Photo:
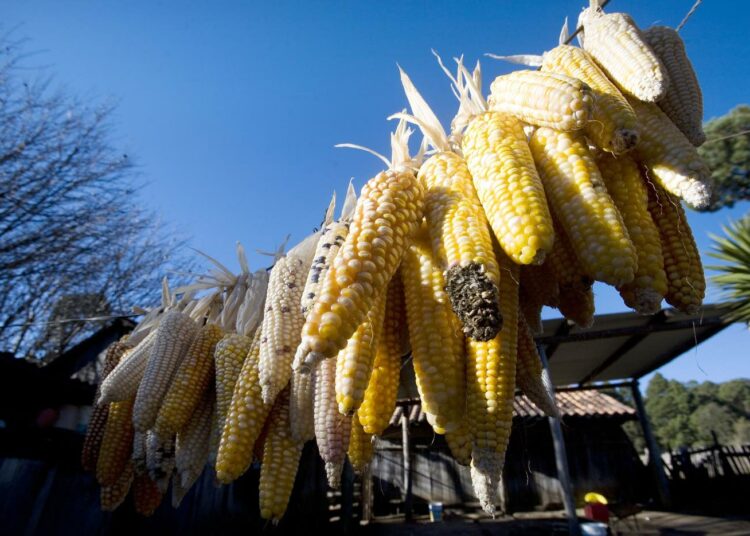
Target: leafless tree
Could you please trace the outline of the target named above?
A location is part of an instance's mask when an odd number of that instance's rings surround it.
[[[130,159],[111,144],[113,106],[88,105],[54,88],[42,71],[22,68],[24,58],[21,44],[6,39],[0,42],[0,349],[31,357],[48,357],[64,350],[101,324],[85,322],[43,325],[72,313],[77,318],[130,311],[133,304],[147,305],[158,300],[159,280],[182,249],[183,242],[172,237],[151,213],[143,208],[139,196],[135,168]]]

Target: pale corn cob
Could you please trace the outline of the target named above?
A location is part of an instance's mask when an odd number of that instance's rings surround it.
[[[210,323],[201,327],[179,367],[159,409],[154,427],[155,432],[162,436],[168,436],[176,433],[188,424],[209,385],[213,382],[214,366],[214,354],[216,345],[224,336],[223,330],[217,325]]]
[[[243,474],[252,462],[254,446],[261,433],[272,406],[265,405],[262,400],[258,366],[260,346],[259,339],[262,328],[259,328],[256,339],[243,365],[235,386],[223,428],[220,432],[220,440],[216,462],[217,479],[222,483],[229,483]]]
[[[527,323],[534,333],[542,333],[541,309],[545,306],[557,307],[559,302],[559,286],[556,276],[551,270],[549,261],[541,265],[526,265],[520,268],[520,309]]]
[[[314,385],[314,419],[315,437],[321,457],[324,461],[328,484],[333,489],[339,489],[341,474],[350,438],[351,424],[351,417],[340,414],[337,406],[335,388],[336,360],[326,359],[316,364],[312,372]]]
[[[667,289],[666,302],[687,314],[694,314],[700,310],[705,293],[706,283],[699,252],[683,208],[678,200],[654,183],[648,185],[649,195],[649,211],[660,233],[665,271],[667,275]]]
[[[494,234],[505,252],[518,264],[540,264],[552,247],[554,237],[550,214],[542,185],[533,161],[522,123],[512,116],[493,112],[487,112],[475,117],[469,124],[463,138],[462,149],[478,195]]]
[[[147,432],[139,432],[135,431],[133,438],[133,445],[131,458],[135,475],[138,476],[147,474],[146,451]]]
[[[639,138],[638,124],[634,111],[615,85],[611,82],[589,54],[583,49],[568,45],[561,45],[543,54],[542,71],[560,73],[580,80],[591,88],[595,97],[590,119],[584,127],[585,134],[601,149],[620,155],[636,146]]]
[[[649,176],[656,180],[660,185],[672,194],[682,199],[695,208],[705,208],[710,204],[712,184],[710,171],[689,141],[657,105],[630,100],[641,126],[641,140],[633,152],[634,157],[645,165],[649,171]]]
[[[290,422],[292,438],[296,441],[303,443],[314,438],[314,418],[313,395],[313,386],[311,374],[304,374],[298,371],[293,371],[290,383]]]
[[[185,356],[198,331],[197,323],[183,312],[171,311],[165,314],[159,325],[153,348],[144,372],[143,378],[138,388],[133,413],[133,419],[134,427],[139,431],[145,431],[152,428],[165,395],[179,365]]]
[[[81,461],[84,471],[92,472],[96,470],[97,461],[109,410],[109,403],[96,403],[100,396],[100,389],[102,383],[115,367],[123,356],[132,347],[124,340],[113,342],[107,349],[99,383],[94,400],[93,408],[86,431],[82,450]]]
[[[549,417],[559,417],[559,412],[552,391],[552,384],[548,372],[543,368],[533,336],[523,316],[519,315],[518,328],[518,337],[516,383],[522,392],[541,410]]]
[[[145,517],[151,517],[162,502],[163,495],[156,483],[146,474],[142,475],[136,475],[133,484],[133,502],[136,513]]]
[[[218,343],[214,354],[215,374],[217,429],[218,433],[222,433],[237,381],[246,360],[255,344],[260,346],[261,328],[255,334],[253,338],[238,334],[228,334]]]
[[[547,195],[554,213],[559,219],[585,270],[597,280],[616,286],[620,286],[633,280],[637,266],[636,253],[621,217],[606,189],[598,169],[583,137],[572,133],[557,132],[547,128],[539,128],[532,136],[530,146],[541,175]]]
[[[498,292],[499,276],[497,263],[493,254],[490,228],[476,192],[471,175],[464,159],[455,153],[441,152],[428,159],[420,168],[419,175],[425,186],[425,215],[429,229],[432,247],[441,266],[447,270],[445,274],[448,294],[453,309],[461,322],[465,335],[480,340],[488,340],[494,337],[500,328],[502,320],[498,312]]]
[[[326,274],[344,241],[349,231],[350,222],[346,221],[335,221],[324,228],[316,247],[313,261],[308,274],[301,300],[301,311],[305,318],[313,307]]]
[[[100,490],[100,506],[102,511],[107,512],[111,512],[117,509],[124,501],[127,496],[134,478],[133,462],[129,460],[116,482],[107,486],[102,486]]]
[[[358,418],[366,433],[380,435],[387,428],[396,404],[402,356],[409,352],[408,333],[404,292],[399,269],[389,284],[386,299],[384,322],[376,352],[373,368],[362,403],[357,412]]]
[[[175,466],[175,436],[164,437],[160,437],[152,431],[148,431],[146,438],[146,462],[148,475],[157,485],[161,493],[164,494],[167,488]]]
[[[408,325],[416,380],[424,411],[434,417],[434,428],[438,434],[455,428],[464,416],[465,382],[464,370],[465,366],[462,335],[454,329],[449,300],[444,290],[445,282],[440,268],[430,246],[426,229],[423,225],[404,256],[400,272],[404,288]]]
[[[444,436],[453,457],[459,465],[469,466],[471,462],[472,447],[473,441],[466,421],[462,421],[458,428],[451,432],[447,432]]]
[[[142,379],[158,331],[154,329],[137,345],[124,356],[118,364],[101,384],[98,403],[103,404],[122,401],[126,400],[137,393],[139,385]]]
[[[132,416],[134,399],[111,403],[98,457],[96,469],[96,478],[100,485],[105,486],[114,484],[119,478],[128,462],[133,446],[133,433]]]
[[[177,434],[175,444],[175,463],[176,475],[173,481],[173,485],[179,484],[187,492],[203,471],[208,459],[211,425],[211,419],[214,409],[214,394],[210,391],[206,391],[202,397],[193,416]]]
[[[384,293],[376,298],[373,308],[349,340],[346,347],[340,351],[336,359],[335,387],[338,410],[342,415],[352,416],[358,409],[363,401],[366,389],[371,375],[383,322],[386,294]]]
[[[628,156],[613,157],[602,153],[597,159],[597,165],[600,170],[607,189],[624,220],[629,235],[637,251],[637,267],[634,280],[618,288],[626,305],[641,314],[652,314],[659,311],[661,302],[667,292],[667,282],[659,233],[648,210],[648,193],[638,165]]]
[[[519,267],[503,255],[498,259],[501,267],[500,297],[502,314],[504,319],[503,328],[495,339],[485,342],[474,341],[470,339],[466,340],[467,418],[473,442],[471,468],[471,476],[474,489],[482,507],[488,513],[493,514],[495,510],[496,490],[500,479],[512,423],[512,411],[515,391],[518,317]]]
[[[701,146],[705,141],[706,137],[702,127],[703,113],[703,101],[701,89],[695,72],[686,52],[683,40],[675,29],[664,26],[653,26],[643,31],[644,37],[664,66],[670,79],[670,85],[665,97],[659,101],[658,105],[694,146]]]
[[[309,370],[311,364],[321,359],[335,357],[358,327],[374,304],[376,297],[384,293],[400,262],[409,240],[421,221],[423,210],[423,189],[412,171],[388,170],[377,175],[364,186],[356,206],[350,230],[331,268],[324,279],[319,298],[310,312],[303,328],[302,343],[298,350],[300,366]]]
[[[291,438],[289,424],[288,389],[279,394],[269,419],[270,425],[267,438],[264,445],[260,476],[260,492],[259,503],[261,517],[270,520],[275,524],[283,517],[293,488],[302,450],[302,445]]]
[[[292,254],[278,260],[271,271],[262,326],[263,332],[260,347],[259,371],[264,403],[271,405],[278,394],[288,383],[291,377],[293,356],[300,340],[304,317],[299,307],[309,263]]]
[[[491,85],[491,94],[488,100],[490,110],[502,113],[510,114],[529,124],[547,127],[562,131],[579,130],[587,126],[594,104],[594,96],[588,85],[580,80],[558,73],[527,70],[520,70],[495,78]]]
[[[598,8],[592,6],[584,10],[579,17],[578,26],[583,26],[583,30],[579,35],[579,39],[584,49],[589,52],[610,79],[625,93],[645,102],[655,102],[660,100],[666,95],[670,82],[667,70],[651,48],[631,17],[623,13],[613,13],[605,14]]]
[[[350,439],[347,453],[351,464],[355,472],[359,475],[365,474],[373,458],[374,453],[373,446],[373,436],[365,431],[362,426],[356,413],[352,418]]]

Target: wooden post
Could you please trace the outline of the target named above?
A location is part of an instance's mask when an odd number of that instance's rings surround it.
[[[668,508],[672,507],[669,485],[664,468],[660,449],[653,434],[645,409],[642,397],[640,392],[638,380],[634,379],[631,385],[632,394],[636,407],[637,414],[644,436],[649,452],[649,465],[654,474],[655,480],[660,501],[663,507]]]
[[[581,532],[577,516],[570,478],[566,449],[560,421],[560,419],[548,416],[548,420],[553,441],[553,445],[557,472],[561,488],[563,502],[569,527],[569,534],[579,536]],[[550,374],[546,351],[544,345],[538,344],[537,347],[544,369]],[[554,387],[551,387],[553,397],[554,395]]]
[[[412,521],[412,483],[410,465],[410,447],[408,413],[406,406],[401,418],[402,430],[403,475],[403,481],[405,522]]]
[[[363,524],[369,524],[373,517],[373,496],[372,473],[372,462],[370,462],[363,471],[361,476],[362,482],[362,518],[361,520]]]

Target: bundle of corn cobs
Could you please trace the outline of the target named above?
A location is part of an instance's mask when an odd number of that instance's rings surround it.
[[[219,482],[226,484],[243,475],[254,459],[260,461],[260,513],[265,518],[278,521],[286,510],[304,441],[316,440],[331,487],[338,486],[345,457],[361,472],[373,457],[372,438],[384,432],[395,406],[402,358],[410,353],[424,411],[436,433],[443,434],[457,461],[470,465],[475,491],[486,511],[492,513],[511,427],[513,397],[517,387],[549,415],[557,412],[533,339],[543,306],[553,306],[578,326],[590,326],[594,312],[593,281],[616,286],[626,305],[645,315],[657,312],[663,299],[682,311],[694,312],[701,306],[705,285],[701,262],[680,200],[698,208],[710,202],[709,173],[693,147],[703,141],[701,92],[677,32],[664,26],[640,31],[626,14],[605,14],[594,4],[580,15],[582,49],[563,44],[539,57],[511,57],[542,67],[497,77],[487,100],[482,96],[479,65],[470,73],[459,59],[455,76],[440,63],[461,102],[449,135],[404,72],[400,73],[412,113],[399,112],[388,168],[367,182],[357,200],[350,189],[341,217],[334,221],[332,202],[322,229],[276,259],[272,270],[250,273],[240,249],[241,274],[236,276],[221,266],[189,287],[164,292],[162,307],[149,313],[133,334],[110,347],[84,452],[84,465],[97,473],[103,509],[115,509],[132,486],[137,510],[152,513],[172,480],[173,503],[178,503],[209,462]],[[408,151],[409,121],[425,134],[421,151],[413,159]]]

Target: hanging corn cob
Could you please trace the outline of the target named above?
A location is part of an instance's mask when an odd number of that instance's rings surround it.
[[[341,474],[350,438],[351,422],[351,417],[340,414],[337,407],[335,388],[336,360],[326,359],[316,364],[312,372],[314,385],[314,417],[315,437],[321,457],[325,464],[325,468],[328,484],[333,489],[339,489]]]
[[[596,160],[606,186],[623,219],[637,253],[637,267],[634,280],[618,288],[625,304],[642,314],[654,314],[660,309],[661,302],[667,292],[667,281],[664,269],[664,261],[658,230],[648,210],[648,193],[638,165],[626,155],[616,158],[602,153]]]
[[[687,314],[695,314],[700,309],[705,293],[706,283],[699,252],[682,206],[678,200],[657,185],[652,183],[648,185],[649,195],[649,211],[660,233],[665,270],[667,277],[667,289],[666,302]]]
[[[670,81],[667,70],[647,42],[641,31],[626,13],[604,13],[599,6],[600,0],[591,0],[591,6],[585,9],[579,17],[578,26],[584,27],[578,36],[582,46],[596,61],[614,83],[625,93],[645,102],[655,102],[661,100],[667,93]]]
[[[462,421],[456,430],[448,432],[444,436],[449,447],[451,454],[457,463],[468,467],[471,463],[472,448],[473,440],[466,421]]]
[[[303,443],[315,437],[314,426],[314,405],[312,374],[304,374],[298,371],[293,371],[290,383],[290,423],[292,438],[298,442]]]
[[[175,436],[164,437],[160,437],[150,430],[146,436],[146,465],[148,474],[152,481],[156,483],[161,493],[165,493],[175,465]]]
[[[637,264],[636,253],[621,217],[606,189],[598,169],[583,137],[570,133],[557,132],[547,128],[539,128],[534,133],[530,141],[531,150],[540,172],[548,198],[556,216],[560,221],[585,270],[597,280],[616,286],[632,282]]]
[[[702,93],[694,70],[685,50],[684,42],[676,30],[665,26],[653,26],[643,31],[644,38],[659,58],[667,71],[671,83],[665,97],[659,101],[658,105],[694,146],[698,147],[704,143],[706,138],[702,128],[703,112],[703,102]]]
[[[491,86],[491,94],[488,100],[489,110],[512,115],[524,122],[534,125],[547,127],[563,131],[579,130],[585,127],[589,121],[594,105],[594,96],[590,87],[579,79],[557,73],[523,70],[496,77]]]
[[[100,506],[102,511],[107,512],[111,512],[117,509],[124,501],[127,496],[134,478],[133,463],[129,460],[116,482],[110,485],[101,487],[100,492]]]
[[[214,410],[214,394],[208,389],[201,398],[193,416],[177,434],[175,444],[175,477],[172,482],[173,486],[173,506],[177,507],[187,492],[202,473],[208,459],[211,428],[211,416]]]
[[[518,328],[518,337],[516,382],[521,391],[541,410],[549,417],[560,417],[552,391],[552,384],[548,373],[542,366],[541,360],[532,334],[523,316],[519,315]]]
[[[354,470],[359,475],[365,475],[374,455],[373,444],[373,436],[365,432],[356,414],[352,418],[350,439],[347,454]]]
[[[498,288],[499,281],[498,266],[493,254],[490,229],[465,161],[453,148],[440,122],[404,71],[401,69],[401,80],[413,115],[397,114],[391,117],[400,117],[418,125],[422,131],[428,144],[438,152],[422,164],[418,176],[425,189],[425,214],[433,250],[441,267],[445,270],[446,288],[453,309],[461,322],[465,335],[480,340],[491,340],[500,329],[502,320],[498,312]]]
[[[243,365],[236,383],[224,424],[220,432],[220,440],[216,462],[216,472],[218,481],[226,484],[236,479],[246,471],[252,460],[254,446],[267,419],[271,406],[264,404],[262,400],[258,366],[262,328],[258,329],[251,349]]]
[[[466,345],[467,418],[473,443],[471,461],[471,477],[475,493],[483,509],[490,514],[494,514],[497,490],[503,468],[505,452],[511,431],[513,402],[515,390],[518,312],[519,267],[502,254],[499,259],[501,270],[500,290],[501,310],[504,320],[503,327],[497,337],[491,341],[481,342],[468,339]]]
[[[543,306],[558,307],[560,290],[557,278],[551,269],[551,265],[549,261],[541,265],[525,265],[520,268],[520,311],[531,330],[535,333],[542,333],[542,329],[541,311]]]
[[[93,407],[87,428],[82,450],[81,462],[84,470],[90,472],[95,471],[109,410],[109,403],[96,403],[100,396],[101,384],[115,367],[128,350],[132,348],[125,339],[110,344],[107,348]]]
[[[138,388],[133,411],[133,421],[135,428],[139,431],[149,430],[153,426],[163,399],[168,389],[173,376],[192,343],[198,331],[198,327],[194,320],[184,313],[177,311],[171,311],[166,313],[159,324],[153,348],[144,372],[143,378]]]
[[[145,517],[149,517],[153,515],[156,510],[161,503],[163,495],[156,483],[146,474],[135,476],[133,484],[133,502],[136,513]]]
[[[459,60],[458,73],[455,78],[444,68],[461,100],[459,114],[453,121],[453,132],[459,132],[466,126],[461,147],[477,193],[493,232],[505,252],[515,262],[521,264],[540,264],[551,249],[554,238],[550,214],[543,188],[535,167],[521,121],[510,115],[487,110],[487,104],[481,93],[481,74],[478,64],[472,76]]]
[[[147,432],[139,432],[135,431],[133,438],[133,442],[131,458],[133,464],[134,474],[137,476],[147,474],[146,450]]]
[[[395,409],[401,364],[401,357],[407,353],[409,344],[402,341],[407,324],[406,309],[403,286],[399,269],[389,284],[386,299],[385,314],[381,336],[377,345],[373,368],[362,403],[357,412],[358,418],[366,433],[379,436],[386,428]]]
[[[441,434],[456,428],[464,416],[465,383],[464,374],[465,365],[462,336],[454,327],[448,298],[444,290],[445,285],[444,278],[430,246],[427,229],[423,224],[403,258],[400,272],[404,288],[407,316],[415,375],[423,409],[429,415],[436,432]]]
[[[260,476],[260,516],[276,524],[284,514],[292,491],[302,450],[302,445],[291,438],[289,424],[288,389],[278,395],[272,412],[269,417],[270,426],[263,450],[263,457]]]
[[[96,469],[96,479],[100,485],[107,486],[115,484],[126,467],[133,447],[133,433],[132,416],[134,399],[111,403],[98,457]]]
[[[303,329],[302,342],[297,351],[300,356],[296,361],[307,370],[315,361],[336,356],[372,308],[376,297],[384,293],[388,283],[397,269],[410,237],[417,228],[423,214],[423,189],[410,167],[416,165],[409,159],[407,142],[411,132],[402,121],[392,137],[393,153],[392,161],[388,163],[389,169],[372,178],[363,188],[355,209],[350,231],[323,283],[319,299],[308,316]]]
[[[649,176],[656,180],[660,185],[672,194],[684,200],[690,205],[698,209],[707,207],[710,202],[712,186],[710,172],[694,147],[657,105],[630,100],[641,126],[641,140],[633,152],[635,158],[644,164],[649,169]]]
[[[158,330],[154,329],[136,346],[125,355],[109,375],[105,378],[100,387],[100,392],[98,400],[99,405],[126,400],[137,393],[139,385],[143,376]]]

